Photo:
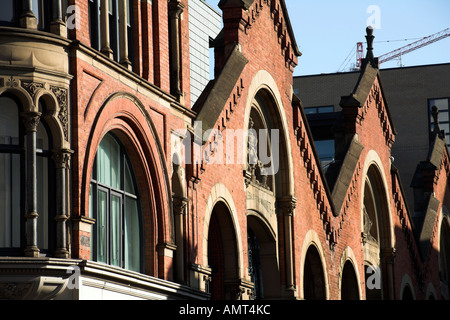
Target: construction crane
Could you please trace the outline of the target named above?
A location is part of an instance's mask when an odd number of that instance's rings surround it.
[[[443,39],[450,36],[450,28],[446,29],[432,35],[422,38],[419,40],[385,54],[379,57],[379,64],[389,61],[402,56],[408,53],[426,46]],[[361,59],[364,58],[363,47],[363,43],[358,41],[357,46],[356,60],[357,58],[356,67],[359,70],[361,66]]]

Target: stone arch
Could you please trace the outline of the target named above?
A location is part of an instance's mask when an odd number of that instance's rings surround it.
[[[172,206],[168,174],[163,157],[162,148],[151,118],[140,101],[135,97],[127,93],[118,92],[112,95],[106,100],[96,114],[88,141],[83,169],[83,176],[81,192],[81,204],[86,215],[88,215],[89,201],[89,189],[96,152],[101,141],[107,133],[112,132],[124,146],[129,156],[136,175],[140,177],[138,184],[138,188],[142,197],[142,214],[144,218],[144,237],[149,240],[150,245],[145,248],[144,258],[145,262],[145,273],[162,277],[168,277],[165,265],[170,264],[173,256],[174,232]],[[157,247],[158,255],[154,252]]]
[[[208,257],[208,232],[209,232],[211,216],[214,208],[217,202],[223,202],[228,209],[230,219],[236,234],[238,267],[238,278],[244,278],[243,266],[242,262],[243,258],[241,228],[240,226],[236,208],[231,194],[224,184],[218,183],[213,186],[207,200],[206,204],[203,228],[202,253],[202,260],[204,265],[207,265]]]
[[[281,95],[276,82],[272,76],[265,70],[260,70],[254,76],[249,87],[244,114],[244,124],[243,129],[246,130],[250,127],[250,115],[254,107],[255,97],[259,97],[267,102],[267,111],[271,123],[268,125],[281,131],[279,136],[281,140],[279,144],[283,149],[280,153],[284,154],[283,160],[286,163],[282,166],[280,165],[280,170],[283,177],[277,184],[278,188],[277,195],[281,195],[285,196],[289,195],[294,196],[294,186],[292,150],[290,141],[289,127]],[[242,153],[247,160],[248,152],[248,141],[244,141]],[[246,166],[244,163],[244,171]]]
[[[300,290],[299,294],[301,299],[312,299],[329,300],[329,285],[327,267],[324,252],[318,234],[313,230],[309,230],[305,236],[302,248],[302,256],[300,260]],[[312,266],[317,266],[313,271],[311,268]],[[311,276],[311,272],[315,272],[313,277]],[[309,280],[317,280],[312,283]],[[311,292],[312,288],[316,291]]]
[[[404,274],[402,278],[400,289],[400,299],[403,300],[416,300],[415,292],[413,283],[411,278],[408,274]]]
[[[211,282],[210,287],[213,299],[220,299],[233,300],[241,298],[243,287],[244,277],[242,243],[242,231],[240,228],[236,209],[231,194],[223,184],[219,183],[212,188],[206,204],[206,209],[203,230],[203,263],[211,268]]]
[[[347,246],[344,250],[341,257],[340,264],[340,279],[339,277],[340,298],[343,300],[357,300],[361,299],[362,295],[361,296],[360,279],[358,265],[355,254],[351,248]]]
[[[390,199],[388,192],[387,180],[382,162],[379,156],[374,150],[370,150],[365,159],[363,174],[364,179],[361,185],[361,227],[363,238],[363,246],[364,258],[366,265],[371,266],[378,272],[381,279],[381,287],[378,293],[381,297],[377,297],[369,295],[368,298],[373,298],[394,299],[393,263],[395,256],[395,249],[392,218],[391,214]],[[374,293],[374,290],[369,293]]]
[[[57,98],[53,92],[41,88],[36,91],[34,98],[35,105],[39,108],[40,100],[45,104],[45,110],[41,111],[42,115],[49,127],[49,129],[53,138],[53,145],[55,149],[68,149],[70,145],[69,140],[69,133],[68,116],[67,105],[62,107],[59,103]],[[66,111],[61,112],[61,108],[66,108]],[[67,111],[67,114],[63,113]],[[58,119],[61,118],[62,120]]]
[[[37,106],[34,102],[32,98],[26,90],[21,87],[17,86],[12,86],[10,87],[0,87],[0,96],[4,95],[6,93],[11,95],[15,97],[19,100],[22,112],[33,112],[37,111]]]
[[[284,268],[280,270],[285,283],[284,294],[288,296],[296,295],[294,256],[293,250],[294,246],[294,239],[292,233],[293,218],[296,205],[294,186],[292,151],[291,146],[288,122],[282,97],[276,82],[270,73],[265,70],[259,70],[254,76],[249,86],[244,115],[243,129],[249,132],[243,144],[244,166],[245,180],[247,187],[247,193],[251,193],[252,197],[263,198],[278,213],[268,218],[273,228],[277,232],[278,244],[284,244],[284,250],[280,250],[281,254],[280,259],[284,260]],[[270,163],[268,167],[260,164],[252,166],[251,158],[255,153],[255,148],[252,148],[251,131],[253,124],[252,116],[258,118],[259,129],[265,129],[268,137],[260,136],[264,131],[255,132],[262,146],[266,144],[273,147],[270,151]],[[268,153],[258,155],[257,159],[261,161],[261,156],[267,157]],[[259,186],[270,191],[268,193],[260,190]],[[263,177],[257,176],[259,169]],[[262,174],[263,170],[267,170],[266,174]],[[283,241],[279,241],[279,237],[283,237]],[[247,210],[256,208],[247,207]],[[266,141],[260,139],[268,139]]]

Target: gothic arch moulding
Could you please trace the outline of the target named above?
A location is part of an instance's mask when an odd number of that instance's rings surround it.
[[[393,225],[391,211],[391,198],[388,192],[388,180],[385,174],[386,171],[380,158],[376,151],[370,149],[364,160],[364,165],[361,177],[364,179],[361,184],[361,190],[360,194],[364,196],[365,179],[372,174],[378,184],[378,188],[384,199],[385,210],[384,211],[381,223],[383,224],[384,232],[381,236],[384,236],[388,241],[384,245],[391,248],[395,247],[395,243]],[[364,222],[363,210],[361,210],[361,230],[364,230],[363,220]],[[364,208],[364,197],[361,195],[360,204],[360,208]]]
[[[139,183],[140,193],[148,204],[147,221],[152,227],[146,230],[155,230],[152,236],[152,247],[158,245],[162,248],[174,244],[174,223],[170,187],[170,181],[164,158],[164,153],[153,123],[148,113],[140,100],[128,93],[118,92],[106,99],[96,114],[91,129],[84,158],[80,155],[80,160],[84,161],[82,179],[81,203],[87,216],[89,205],[89,189],[96,152],[101,141],[108,132],[113,132],[123,144],[130,156],[132,164],[137,168],[136,174],[144,179]],[[156,259],[153,259],[153,265],[151,269],[157,270]]]
[[[289,128],[281,93],[280,92],[276,82],[270,73],[265,70],[259,70],[254,76],[249,87],[245,108],[243,128],[246,131],[249,127],[250,114],[252,110],[255,98],[259,93],[264,92],[271,101],[272,105],[272,110],[270,110],[276,119],[272,119],[274,123],[278,122],[280,125],[278,129],[282,131],[279,136],[282,141],[280,141],[279,145],[285,147],[286,165],[286,180],[285,182],[287,190],[283,191],[283,196],[294,195],[294,189],[293,164],[291,144],[289,138],[290,136],[288,128]],[[248,142],[244,140],[242,154],[247,158],[247,148]]]
[[[307,255],[310,247],[314,247],[320,258],[320,262],[323,269],[323,273],[325,293],[325,299],[328,300],[330,299],[329,284],[327,265],[323,248],[321,242],[317,233],[313,230],[309,230],[306,234],[304,238],[302,247],[301,252],[300,262],[299,283],[300,290],[299,291],[299,299],[305,299],[305,295],[304,288],[305,287],[304,278],[305,274],[304,273]]]
[[[349,285],[348,281],[346,282],[344,278],[346,271],[345,269],[351,266],[354,273],[356,283],[351,284],[357,286],[357,292],[353,293],[355,299],[361,299],[362,294],[361,293],[361,288],[360,283],[361,283],[359,270],[358,265],[359,265],[355,255],[351,247],[347,246],[343,251],[342,256],[341,254],[339,273],[340,274],[339,281],[339,291],[340,299],[344,299],[343,294],[343,286]]]
[[[231,194],[224,184],[218,183],[213,186],[207,200],[203,224],[202,253],[202,261],[203,265],[207,265],[208,259],[208,236],[211,218],[214,209],[217,204],[221,203],[226,207],[231,219],[236,239],[238,267],[238,277],[242,279],[244,278],[242,240],[243,242],[241,229],[236,208]]]

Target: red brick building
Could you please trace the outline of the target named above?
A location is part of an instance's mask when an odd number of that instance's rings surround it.
[[[396,134],[382,86],[377,60],[370,49],[352,95],[341,98],[342,114],[336,125],[336,160],[325,172],[319,161],[301,102],[293,93],[293,71],[300,55],[283,0],[221,0],[223,29],[213,41],[216,73],[194,104],[190,104],[189,0],[151,1],[70,0],[67,8],[62,1],[54,0],[34,8],[31,1],[8,3],[0,29],[0,108],[4,109],[0,131],[0,167],[3,177],[0,277],[0,298],[15,299],[185,299],[449,299],[448,284],[450,273],[450,238],[447,183],[450,157],[438,126],[429,157],[419,165],[415,193],[423,202],[423,218],[413,222],[406,204],[397,169],[391,161],[391,150]],[[368,42],[374,41],[369,28]]]

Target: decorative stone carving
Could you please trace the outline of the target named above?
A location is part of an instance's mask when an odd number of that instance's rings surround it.
[[[28,133],[31,132],[36,132],[38,126],[40,122],[41,113],[39,112],[25,112],[21,113],[22,120]]]
[[[15,88],[19,86],[19,85],[16,79],[12,76],[6,80],[5,86],[8,87]]]
[[[64,88],[54,86],[50,86],[50,90],[54,93],[56,97],[58,102],[59,108],[58,118],[61,123],[63,130],[65,140],[68,141],[69,131],[69,125],[68,102],[68,90]]]
[[[10,283],[0,283],[0,300],[20,300],[25,299],[33,287],[33,283],[29,282],[20,283],[12,282]]]
[[[21,86],[29,93],[31,97],[34,97],[38,89],[43,88],[44,88],[44,84],[30,81],[21,81]]]

